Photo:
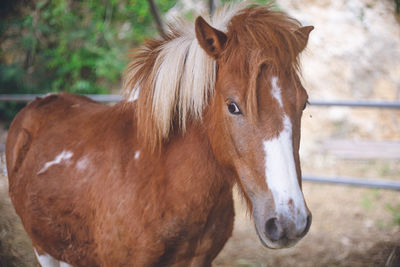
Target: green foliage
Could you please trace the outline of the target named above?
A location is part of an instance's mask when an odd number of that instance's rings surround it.
[[[121,74],[128,61],[127,57],[128,49],[132,48],[141,43],[143,39],[156,33],[147,0],[87,0],[77,1],[63,0],[38,0],[29,6],[19,6],[20,12],[9,14],[0,20],[0,40],[2,44],[0,48],[0,94],[37,93],[65,91],[84,94],[95,93],[108,93],[110,88],[118,86]],[[177,1],[167,0],[158,0],[156,3],[162,14],[171,8]],[[8,117],[14,114],[13,108],[8,104],[0,103],[0,117]],[[6,107],[12,110],[6,112]]]
[[[279,9],[279,8],[276,2],[271,0],[254,0],[251,2],[258,4],[266,5],[267,4],[271,4],[273,9]],[[241,0],[221,0],[221,3],[226,4],[224,3],[233,2],[241,2]]]
[[[376,207],[376,202],[379,198],[380,194],[379,195],[379,190],[375,189],[371,189],[362,194],[361,203],[362,207],[368,210],[375,209]]]

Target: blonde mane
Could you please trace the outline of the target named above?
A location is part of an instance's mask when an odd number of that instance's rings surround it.
[[[154,148],[161,141],[167,139],[173,127],[185,132],[187,119],[200,120],[204,109],[210,97],[214,95],[217,68],[215,60],[209,56],[199,45],[195,35],[194,23],[177,18],[174,23],[168,26],[166,34],[157,39],[148,40],[141,48],[137,49],[132,61],[124,72],[124,95],[128,105],[132,101],[137,102],[137,118],[139,131],[147,144]],[[227,26],[232,17],[249,5],[244,2],[236,5],[227,5],[217,11],[213,17],[202,16],[216,29],[226,32]]]

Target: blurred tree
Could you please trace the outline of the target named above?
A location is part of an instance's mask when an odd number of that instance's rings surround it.
[[[108,93],[110,88],[118,86],[120,75],[127,63],[127,50],[141,43],[143,39],[157,33],[147,0],[38,0],[34,1],[14,0],[6,0],[1,2],[0,39],[0,94],[31,93],[41,93],[51,91],[68,91],[76,93]],[[14,116],[16,103],[0,103],[0,118]],[[167,0],[157,0],[155,1],[162,14],[170,9],[177,1]]]

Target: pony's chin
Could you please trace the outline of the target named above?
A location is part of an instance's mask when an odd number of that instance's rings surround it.
[[[280,249],[294,247],[292,246],[296,245],[301,238],[293,240],[286,238],[276,241],[272,241],[270,240],[266,237],[261,235],[259,232],[257,225],[255,225],[256,232],[262,244],[266,247],[272,249]]]

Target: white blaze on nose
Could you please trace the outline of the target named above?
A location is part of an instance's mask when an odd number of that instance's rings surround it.
[[[298,227],[304,227],[307,215],[303,196],[297,178],[297,173],[293,154],[292,133],[292,125],[289,117],[284,112],[283,119],[283,129],[276,138],[262,141],[265,154],[265,170],[266,182],[268,187],[272,193],[275,204],[277,215],[281,215],[287,218],[291,218]],[[273,77],[271,82],[272,86],[272,95],[278,102],[283,113],[283,105],[282,101],[281,90],[277,84],[277,78]]]
[[[290,120],[287,115],[284,115],[283,123],[285,128],[280,132],[279,136],[270,140],[263,141],[263,146],[265,153],[265,168],[266,180],[268,187],[272,192],[276,207],[278,213],[282,213],[284,215],[289,215],[289,202],[292,198],[293,203],[293,207],[299,209],[300,214],[305,214],[305,210],[304,199],[298,183],[295,163],[293,154],[292,137],[292,129]]]

